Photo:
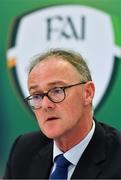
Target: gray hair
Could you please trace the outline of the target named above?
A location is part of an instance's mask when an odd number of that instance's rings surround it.
[[[61,58],[66,61],[73,65],[77,70],[80,74],[81,76],[81,80],[86,81],[84,82],[91,81],[92,79],[91,74],[86,62],[85,61],[81,55],[80,54],[73,51],[68,50],[56,49],[52,49],[48,51],[48,52],[34,56],[29,68],[29,73],[31,72],[34,67],[42,61],[46,59],[49,59],[51,57]]]

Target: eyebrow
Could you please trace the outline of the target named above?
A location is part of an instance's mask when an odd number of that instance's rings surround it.
[[[33,89],[33,90],[38,88],[40,86],[36,85],[34,85],[30,87],[29,90],[29,91]]]
[[[67,85],[65,82],[61,81],[57,81],[55,82],[51,82],[46,85],[51,86],[60,85],[58,84],[63,85]],[[30,92],[30,90],[34,90],[40,87],[38,85],[34,85],[30,87],[29,90]]]

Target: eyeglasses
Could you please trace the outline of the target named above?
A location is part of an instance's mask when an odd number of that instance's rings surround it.
[[[43,93],[39,93],[31,95],[24,99],[30,106],[31,108],[35,110],[40,108],[41,106],[42,108],[42,101],[45,96],[49,98],[48,99],[54,103],[58,103],[62,102],[65,98],[66,96],[65,89],[73,87],[79,85],[87,83],[83,81],[72,85],[71,85],[60,87],[56,87],[49,90],[47,91],[49,92]]]

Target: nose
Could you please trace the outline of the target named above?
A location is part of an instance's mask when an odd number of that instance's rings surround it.
[[[50,100],[47,96],[44,96],[42,102],[42,108],[45,109],[54,109],[56,105],[55,103]]]

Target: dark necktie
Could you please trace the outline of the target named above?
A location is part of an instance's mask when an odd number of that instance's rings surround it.
[[[50,177],[50,179],[67,179],[68,172],[68,168],[71,163],[63,156],[63,154],[60,155],[55,158],[56,165],[56,169],[55,167],[54,173],[53,171]]]

